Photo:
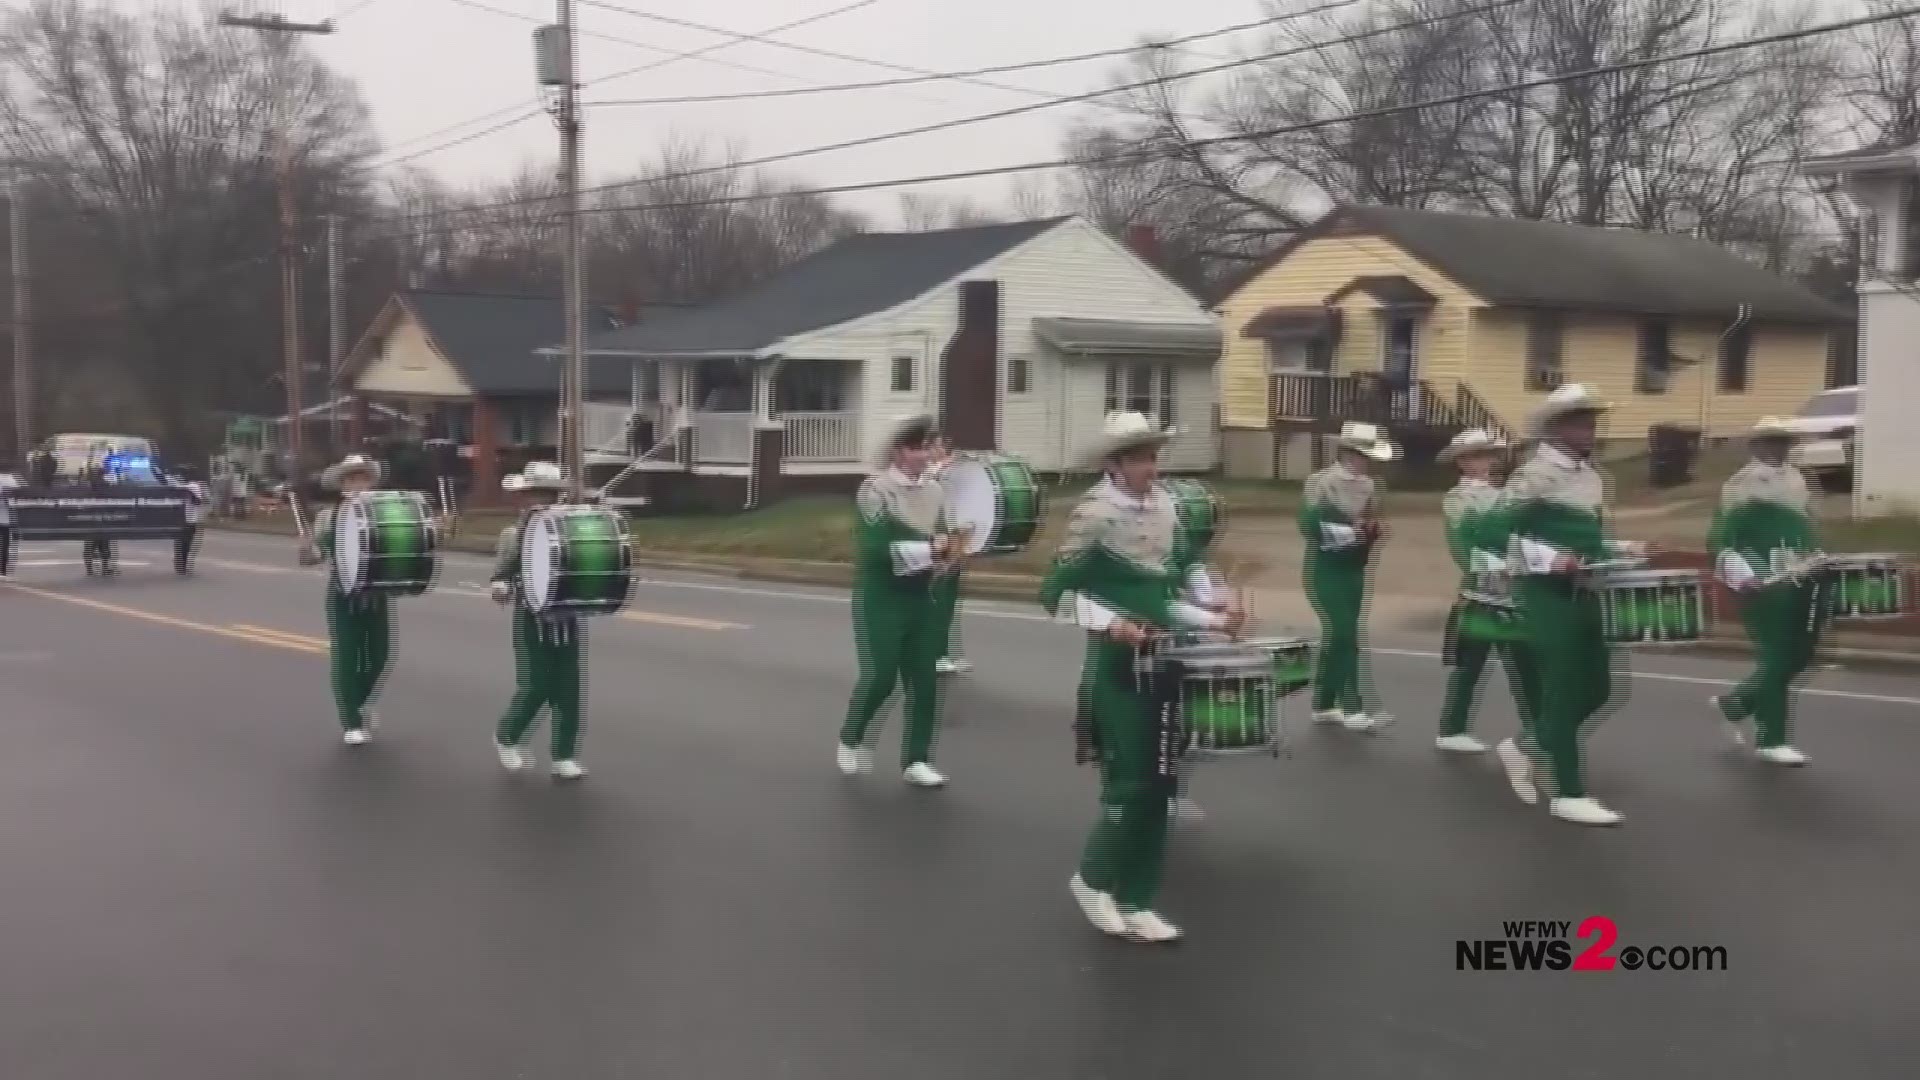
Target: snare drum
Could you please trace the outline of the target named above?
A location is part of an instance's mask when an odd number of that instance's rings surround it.
[[[1592,586],[1599,594],[1604,636],[1609,643],[1624,645],[1699,641],[1706,630],[1705,596],[1700,573],[1688,570],[1633,570],[1601,574]]]
[[[430,588],[438,567],[437,539],[423,495],[412,491],[380,490],[354,493],[342,500],[334,519],[334,571],[339,588],[347,595],[370,594],[418,596]]]
[[[1179,715],[1187,733],[1189,752],[1207,754],[1279,753],[1273,655],[1264,649],[1240,644],[1204,644],[1168,647],[1154,656],[1159,671],[1179,679]]]
[[[599,507],[569,505],[542,508],[531,515],[522,535],[522,599],[527,609],[537,614],[600,615],[618,612],[626,604],[632,581],[632,551],[623,514]]]
[[[940,481],[945,493],[948,513],[956,525],[972,527],[967,552],[996,554],[1020,552],[1032,541],[1041,521],[1042,489],[1033,471],[1021,460],[1000,455],[968,453],[956,456],[940,473]]]
[[[1196,552],[1206,552],[1226,526],[1226,514],[1224,504],[1206,484],[1190,479],[1172,478],[1161,480],[1162,484],[1174,501],[1181,529]]]
[[[1508,596],[1470,589],[1462,591],[1459,597],[1457,630],[1460,635],[1483,641],[1508,642],[1524,640],[1525,635],[1518,611]]]
[[[1906,595],[1904,575],[1897,556],[1882,554],[1856,554],[1832,557],[1828,563],[1832,617],[1839,620],[1883,620],[1900,617],[1906,610]]]
[[[1264,650],[1270,656],[1275,696],[1285,697],[1310,686],[1313,678],[1314,648],[1312,643],[1303,638],[1268,638],[1246,640],[1247,647]]]

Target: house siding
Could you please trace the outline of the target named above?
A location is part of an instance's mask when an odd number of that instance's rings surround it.
[[[1002,452],[1025,459],[1036,471],[1051,473],[1078,468],[1104,422],[1105,364],[1098,359],[1065,358],[1034,336],[1033,319],[1055,317],[1211,324],[1216,320],[1200,303],[1091,225],[1076,220],[1064,223],[964,275],[964,280],[995,280],[1001,283],[1001,309],[997,441]],[[891,417],[940,408],[939,356],[958,328],[958,280],[902,308],[791,341],[785,347],[791,355],[864,360],[865,442],[871,459]],[[1168,452],[1167,467],[1190,471],[1211,469],[1217,460],[1214,413],[1217,398],[1215,364],[1204,360],[1177,360],[1175,398],[1183,433]],[[891,358],[897,349],[918,357],[918,378],[912,393],[893,393]],[[1030,390],[1019,394],[1008,392],[1012,363],[1017,356],[1029,361]],[[1149,357],[1129,358],[1141,362],[1161,362]]]
[[[1724,394],[1718,387],[1718,342],[1727,325],[1703,320],[1672,320],[1669,350],[1682,359],[1698,361],[1673,370],[1665,393],[1649,394],[1636,390],[1639,318],[1623,315],[1563,313],[1562,381],[1584,383],[1613,404],[1602,435],[1608,440],[1642,443],[1650,426],[1667,423],[1705,427],[1710,438],[1732,438],[1746,432],[1761,416],[1791,414],[1824,387],[1828,335],[1824,330],[1763,324],[1754,325],[1746,391]],[[1478,397],[1515,432],[1524,431],[1526,420],[1546,394],[1527,389],[1527,312],[1485,309],[1474,314],[1471,327],[1469,384]],[[1703,387],[1711,391],[1703,402]]]
[[[1903,288],[1871,283],[1861,289],[1861,319],[1860,426],[1856,510],[1863,515],[1920,514],[1920,427],[1907,415],[1920,397],[1920,364],[1914,361],[1915,342],[1920,342],[1920,301]]]
[[[379,345],[379,350],[355,382],[355,391],[366,394],[454,398],[474,396],[462,375],[434,347],[419,325],[410,316],[398,319],[392,331]]]
[[[1316,306],[1359,276],[1404,276],[1437,298],[1432,316],[1423,326],[1416,376],[1441,389],[1461,377],[1472,311],[1481,305],[1479,299],[1444,275],[1383,238],[1360,236],[1328,236],[1307,241],[1231,295],[1220,307],[1225,344],[1221,367],[1222,425],[1232,428],[1268,428],[1271,420],[1269,364],[1265,341],[1246,337],[1242,329],[1264,310],[1278,306]],[[1341,299],[1343,331],[1335,357],[1335,371],[1342,374],[1381,369],[1383,347],[1375,300],[1358,290]]]

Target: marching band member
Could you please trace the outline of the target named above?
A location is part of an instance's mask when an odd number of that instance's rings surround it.
[[[1136,412],[1111,414],[1098,456],[1108,474],[1079,503],[1041,590],[1041,604],[1058,618],[1067,608],[1090,637],[1076,715],[1077,759],[1100,763],[1103,814],[1092,832],[1070,889],[1090,922],[1105,933],[1150,943],[1179,939],[1182,932],[1155,912],[1179,747],[1172,746],[1165,713],[1136,680],[1136,652],[1156,632],[1181,627],[1239,633],[1245,614],[1207,612],[1177,599],[1181,588],[1177,510],[1165,490],[1156,486],[1158,451],[1170,436]]]
[[[1538,698],[1537,673],[1527,652],[1518,642],[1488,640],[1470,627],[1465,601],[1457,601],[1449,620],[1444,657],[1451,668],[1436,746],[1448,752],[1479,754],[1488,748],[1469,732],[1479,684],[1490,652],[1497,651],[1507,676],[1525,737]],[[1461,472],[1461,480],[1446,496],[1443,505],[1449,549],[1463,576],[1462,592],[1472,590],[1483,574],[1504,572],[1504,559],[1491,551],[1485,536],[1488,515],[1500,502],[1501,490],[1492,479],[1497,463],[1506,450],[1506,443],[1476,428],[1456,436],[1438,457],[1443,462],[1452,461]]]
[[[1175,558],[1178,565],[1184,567],[1182,599],[1201,610],[1213,613],[1224,613],[1233,609],[1223,581],[1217,578],[1212,568],[1206,561],[1210,553],[1210,545],[1182,528],[1181,542],[1177,545]],[[1205,816],[1204,810],[1189,794],[1190,783],[1187,771],[1182,768],[1177,783],[1177,793],[1170,809],[1176,816],[1190,820],[1202,820]]]
[[[1549,807],[1554,817],[1578,824],[1601,826],[1619,823],[1622,817],[1587,794],[1582,764],[1582,727],[1615,701],[1612,647],[1604,634],[1600,598],[1583,578],[1589,564],[1647,552],[1645,546],[1608,539],[1604,517],[1607,482],[1589,461],[1597,443],[1598,417],[1611,407],[1580,384],[1567,384],[1551,392],[1534,418],[1540,445],[1507,483],[1490,535],[1506,541],[1514,563],[1515,595],[1524,635],[1538,668],[1541,696],[1533,723],[1535,752],[1547,768],[1553,796]],[[1499,753],[1517,797],[1530,805],[1538,800],[1533,763],[1510,741]]]
[[[939,576],[933,584],[937,618],[942,622],[945,645],[943,654],[936,665],[936,672],[942,674],[956,674],[970,671],[973,665],[962,656],[958,612],[966,562],[959,561],[951,573]],[[954,456],[944,435],[936,433],[932,439],[931,460],[927,474],[937,483]]]
[[[937,664],[947,649],[947,628],[941,617],[939,577],[953,574],[963,553],[964,536],[945,531],[945,496],[940,484],[926,472],[935,438],[933,417],[921,415],[900,419],[883,444],[884,468],[865,479],[856,497],[858,511],[853,594],[853,622],[860,670],[837,745],[837,763],[843,774],[851,775],[871,769],[871,752],[864,744],[871,723],[898,684],[904,688],[906,721],[901,752],[906,783],[928,788],[944,786],[946,778],[932,767],[931,758],[940,702]]]
[[[523,603],[514,605],[511,628],[516,670],[516,693],[498,724],[495,747],[503,768],[515,773],[530,764],[522,743],[543,707],[552,714],[551,773],[556,781],[576,781],[587,774],[577,759],[583,719],[583,673],[581,659],[585,644],[584,620],[569,613],[543,615],[532,613]],[[535,509],[560,503],[569,487],[563,471],[551,462],[529,462],[521,473],[503,479],[502,489],[516,493],[522,510],[518,521],[502,530],[496,549],[496,561],[490,582],[490,594],[497,603],[513,603],[521,589],[522,534]]]
[[[1364,701],[1360,641],[1371,557],[1381,537],[1378,486],[1371,473],[1375,464],[1393,461],[1397,451],[1374,425],[1351,423],[1343,425],[1333,465],[1312,475],[1304,486],[1298,524],[1306,545],[1303,576],[1306,590],[1320,622],[1321,636],[1313,694],[1315,722],[1342,725],[1353,731],[1375,731],[1390,720],[1383,714],[1368,715]]]
[[[329,505],[317,514],[311,536],[298,552],[301,565],[328,564],[325,607],[327,617],[332,690],[346,745],[357,746],[368,742],[378,717],[368,708],[387,672],[391,660],[392,610],[388,596],[378,593],[363,593],[350,596],[343,591],[332,564],[336,555],[334,526],[338,507]],[[370,489],[381,480],[383,471],[380,463],[355,453],[323,471],[321,486],[344,497]]]
[[[1786,461],[1794,434],[1787,420],[1765,416],[1750,433],[1753,459],[1723,485],[1720,508],[1710,532],[1708,545],[1721,580],[1743,598],[1742,619],[1756,652],[1756,669],[1738,688],[1712,699],[1740,741],[1745,741],[1740,725],[1753,721],[1755,755],[1771,764],[1805,766],[1809,759],[1788,742],[1790,692],[1796,680],[1811,666],[1822,623],[1815,582],[1790,578],[1766,585],[1763,574],[1783,572],[1818,551],[1807,486],[1801,472]]]

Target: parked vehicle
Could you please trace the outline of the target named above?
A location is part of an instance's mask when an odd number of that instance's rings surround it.
[[[1792,427],[1800,439],[1791,452],[1791,462],[1829,490],[1846,490],[1854,480],[1858,431],[1859,387],[1850,386],[1823,391],[1808,401],[1793,418]]]

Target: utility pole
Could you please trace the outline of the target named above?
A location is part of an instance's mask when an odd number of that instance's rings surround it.
[[[12,308],[14,424],[20,469],[25,470],[28,456],[33,447],[33,396],[29,264],[27,242],[25,203],[28,185],[15,175],[8,194],[12,288]]]
[[[537,76],[541,85],[560,89],[553,112],[560,129],[564,225],[563,301],[565,325],[565,360],[561,383],[561,463],[566,474],[572,499],[579,502],[585,491],[583,432],[583,387],[585,379],[583,351],[584,266],[580,204],[581,132],[578,105],[577,53],[573,0],[558,0],[558,25],[541,27],[535,34]]]
[[[341,376],[345,347],[345,338],[340,240],[340,219],[338,215],[329,215],[327,220],[326,247],[328,287],[329,343],[329,425],[332,454],[337,457],[345,452],[342,417],[340,412]]]
[[[300,252],[297,235],[297,211],[293,182],[294,156],[291,142],[287,138],[285,117],[276,118],[276,169],[280,223],[279,255],[281,264],[285,362],[284,379],[287,402],[287,434],[288,478],[297,488],[304,484],[307,468],[301,403],[303,374],[299,270]],[[285,35],[333,33],[332,21],[314,24],[292,22],[275,13],[247,17],[223,12],[218,21],[222,26],[253,30],[274,35],[276,48],[286,47]],[[274,86],[277,110],[280,86]]]

